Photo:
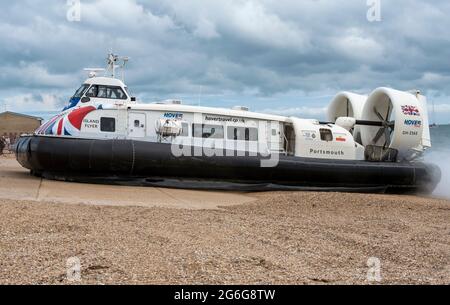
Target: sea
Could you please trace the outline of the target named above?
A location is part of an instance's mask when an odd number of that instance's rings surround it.
[[[431,149],[427,150],[424,156],[425,161],[434,163],[440,167],[442,172],[442,179],[433,195],[439,197],[450,199],[450,125],[438,125],[430,129],[432,145]],[[60,111],[47,111],[45,112],[27,112],[27,114],[40,117],[47,120],[56,115]]]

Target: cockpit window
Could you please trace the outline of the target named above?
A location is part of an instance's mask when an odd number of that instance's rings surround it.
[[[100,98],[107,98],[107,87],[105,86],[98,86],[98,92],[97,97]]]
[[[87,97],[97,97],[98,93],[98,86],[96,85],[94,85],[90,87],[86,94]]]
[[[84,93],[89,86],[90,85],[84,84],[75,92],[75,93],[73,97],[78,98],[80,98]]]
[[[121,87],[109,86],[98,85],[94,85],[87,91],[86,96],[89,97],[105,98],[112,99],[127,99],[127,96]]]
[[[114,99],[127,99],[127,96],[122,89],[123,88],[117,87],[108,87],[107,94],[107,98]]]

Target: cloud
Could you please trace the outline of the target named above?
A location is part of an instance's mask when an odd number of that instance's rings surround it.
[[[3,67],[0,71],[0,87],[6,87],[10,88],[14,86],[32,88],[66,88],[71,85],[73,85],[73,77],[66,74],[51,74],[43,65],[34,63],[28,64],[24,62],[20,62],[18,66],[9,66]]]
[[[86,3],[82,1],[80,19],[88,25],[91,26],[96,27],[96,29],[103,29],[107,30],[112,28],[117,29],[117,34],[124,33],[130,31],[142,31],[149,35],[157,35],[163,33],[176,27],[172,19],[165,15],[158,16],[147,10],[144,6],[133,0],[118,1],[111,5],[111,1],[105,0],[100,0]]]
[[[237,35],[261,45],[278,48],[285,48],[301,52],[304,48],[308,47],[309,42],[309,38],[306,33],[299,28],[295,23],[284,20],[277,15],[268,11],[261,3],[248,1],[242,6],[236,6],[229,16],[229,23],[222,24],[224,28],[230,27],[233,32]]]
[[[20,111],[24,112],[31,111],[50,111],[63,108],[64,102],[57,95],[53,94],[23,94],[4,98],[3,103],[6,109],[13,111]]]
[[[193,33],[194,33],[194,35],[200,38],[211,39],[220,37],[220,35],[217,31],[214,23],[207,19],[202,18],[198,20],[198,22],[196,28]]]
[[[369,37],[363,32],[359,29],[355,28],[352,28],[342,35],[342,37],[334,37],[333,40],[336,50],[342,54],[346,57],[352,59],[352,58],[360,62],[375,62],[381,58],[382,58],[384,51],[384,47],[378,42],[373,38]]]
[[[428,106],[429,111],[435,110],[437,112],[442,114],[443,113],[450,114],[450,104],[440,104],[436,105],[434,107],[429,105]]]
[[[302,107],[325,107],[326,103],[315,105],[300,104],[304,97],[315,95],[332,95],[341,90],[368,92],[379,86],[390,86],[401,90],[420,89],[429,96],[436,96],[439,104],[450,104],[450,66],[445,64],[448,60],[450,19],[446,16],[450,9],[450,2],[442,0],[433,1],[413,0],[382,1],[381,9],[382,22],[369,23],[366,18],[368,7],[364,0],[327,1],[219,0],[212,1],[194,0],[123,0],[113,3],[106,0],[81,0],[81,22],[69,22],[66,18],[68,8],[65,1],[47,0],[7,2],[0,4],[0,37],[1,41],[0,94],[4,96],[31,94],[55,94],[63,101],[79,86],[85,76],[81,69],[85,67],[103,66],[106,53],[110,50],[132,57],[125,76],[128,84],[135,94],[142,97],[194,96],[202,89],[203,94],[218,97],[216,105],[241,96],[251,101],[251,107],[258,109],[289,109],[303,111]],[[273,99],[273,107],[266,107],[267,99],[278,96],[286,99]],[[294,90],[300,94],[294,99],[283,97]]]

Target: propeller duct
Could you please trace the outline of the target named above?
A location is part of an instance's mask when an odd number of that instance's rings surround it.
[[[389,88],[378,88],[370,94],[362,112],[362,121],[378,122],[378,126],[364,125],[360,126],[362,144],[365,146],[375,146],[384,149],[396,149],[399,153],[399,160],[408,158],[413,154],[423,150],[422,144],[422,135],[424,131],[424,116],[427,110],[422,108],[422,104],[418,99],[416,95],[406,92],[396,90]]]
[[[329,106],[327,112],[327,121],[330,122],[335,123],[338,118],[343,117],[349,117],[354,118],[359,121],[362,117],[363,109],[367,99],[367,96],[345,91],[337,94],[332,101]],[[361,143],[360,127],[356,125],[352,131],[356,142]]]

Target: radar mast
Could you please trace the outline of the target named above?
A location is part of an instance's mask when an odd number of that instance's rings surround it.
[[[129,60],[130,58],[126,56],[121,57],[111,52],[108,54],[107,61],[107,65],[106,69],[105,76],[107,75],[113,78],[116,78],[116,69],[118,68],[122,69],[121,77],[123,82],[124,80],[124,70],[125,66]]]
[[[96,77],[98,72],[104,72],[104,76],[107,77],[116,78],[116,69],[121,69],[121,79],[123,83],[124,81],[124,74],[125,66],[129,60],[130,58],[126,56],[121,57],[117,55],[110,52],[107,58],[106,57],[107,63],[106,68],[84,68],[84,70],[89,72],[88,75],[91,78]]]

